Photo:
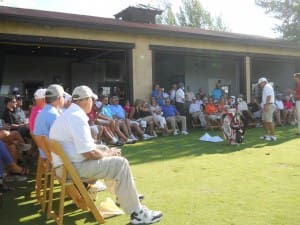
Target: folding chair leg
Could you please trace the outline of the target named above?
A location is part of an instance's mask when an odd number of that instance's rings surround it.
[[[36,196],[37,200],[40,202],[41,195],[40,193],[41,189],[42,177],[42,158],[40,157],[39,156],[37,165],[36,180],[35,188]]]

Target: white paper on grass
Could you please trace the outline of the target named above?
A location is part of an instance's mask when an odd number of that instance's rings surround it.
[[[218,136],[211,136],[206,132],[203,136],[198,139],[202,141],[213,142],[221,142],[224,140],[220,137]]]

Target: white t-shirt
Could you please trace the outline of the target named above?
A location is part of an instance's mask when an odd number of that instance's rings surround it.
[[[246,102],[247,101],[242,101],[238,103],[238,109],[241,111],[247,111],[248,110],[248,106]]]
[[[266,100],[268,96],[271,96],[270,103],[273,103],[274,105],[274,101],[275,99],[273,87],[268,83],[263,87],[262,98],[262,103],[263,105],[266,104]]]
[[[195,103],[191,103],[189,107],[189,113],[191,114],[197,112],[201,111],[200,110],[200,108],[199,104]]]
[[[185,103],[185,95],[184,91],[180,88],[178,90],[177,88],[176,95],[176,102]]]
[[[284,105],[282,100],[275,100],[276,109],[281,110],[285,109],[284,108]]]
[[[56,120],[51,127],[49,137],[60,142],[64,149],[71,162],[80,162],[86,159],[82,154],[90,151],[96,149],[96,144],[95,146],[94,140],[91,135],[90,127],[88,123],[89,118],[83,110],[76,104],[72,103],[68,109],[59,117]],[[52,157],[54,168],[62,164],[61,160],[57,155],[53,154]]]

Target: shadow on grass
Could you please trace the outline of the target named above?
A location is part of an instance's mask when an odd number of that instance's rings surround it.
[[[128,158],[131,164],[139,164],[143,163],[170,160],[182,157],[195,157],[210,154],[226,154],[247,149],[262,149],[266,146],[272,146],[279,145],[297,138],[296,134],[296,127],[279,127],[276,132],[278,139],[276,142],[268,142],[258,139],[263,133],[263,129],[257,128],[247,130],[244,143],[238,146],[234,146],[228,145],[225,141],[220,143],[211,143],[199,141],[199,138],[206,132],[196,129],[192,130],[189,136],[174,136],[158,138],[153,140],[137,143],[133,145],[128,145],[123,148],[123,155]],[[52,220],[47,220],[45,213],[41,213],[41,208],[34,195],[35,176],[33,173],[27,182],[9,183],[9,185],[14,186],[17,190],[4,193],[4,204],[0,211],[0,218],[1,224],[8,224],[12,225],[23,224],[33,225],[52,224],[57,224]],[[88,212],[82,211],[78,209],[69,200],[65,202],[65,209],[64,224],[93,224],[97,224],[92,215]],[[221,131],[208,131],[209,135],[223,137]],[[287,165],[282,163],[283,167]],[[36,170],[33,167],[31,171]],[[58,204],[56,198],[56,207]],[[175,168],[174,173],[177,168]]]
[[[295,135],[296,131],[295,127],[287,126],[285,127],[281,127],[276,130],[277,141],[273,142],[268,142],[260,139],[260,137],[265,131],[261,128],[253,128],[246,131],[244,142],[242,144],[234,146],[228,144],[226,140],[222,142],[215,143],[200,141],[199,138],[207,132],[212,136],[219,136],[223,138],[223,133],[219,130],[213,131],[204,131],[197,129],[193,129],[188,136],[181,135],[166,137],[161,137],[147,141],[137,143],[133,145],[126,145],[123,149],[123,155],[129,160],[131,165],[156,161],[160,161],[169,160],[182,157],[195,156],[200,156],[206,154],[225,154],[251,148],[260,149],[266,146],[274,146],[299,137]]]
[[[34,194],[34,187],[35,183],[34,176],[29,177],[33,179],[23,182],[16,182],[8,183],[9,185],[14,187],[16,190],[4,193],[4,202],[3,206],[0,210],[0,218],[1,224],[7,224],[11,225],[24,224],[36,225],[47,224],[56,224],[54,220],[47,220],[46,213],[42,213],[40,204],[38,203]],[[81,210],[76,207],[69,198],[65,200],[64,217],[64,224],[76,224],[80,220],[84,224],[97,224],[94,218],[90,212]],[[58,195],[59,189],[57,189],[55,195],[54,206],[57,210],[58,206]]]

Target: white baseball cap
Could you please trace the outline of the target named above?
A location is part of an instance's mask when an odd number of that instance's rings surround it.
[[[260,77],[262,78],[259,78],[257,85],[258,83],[258,85],[262,83],[263,82],[264,82],[268,83],[267,79],[264,77]]]
[[[47,89],[43,88],[39,88],[41,89],[37,89],[34,94],[34,98],[37,99],[41,99],[45,98],[45,94]]]

